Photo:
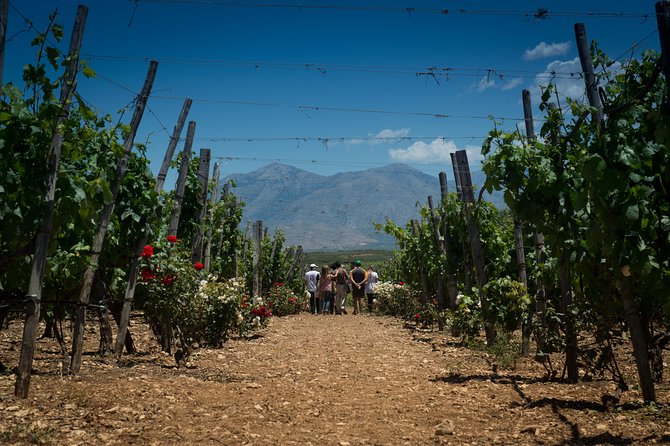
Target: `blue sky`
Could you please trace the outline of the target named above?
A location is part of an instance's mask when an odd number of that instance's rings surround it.
[[[560,94],[581,97],[584,82],[569,75],[580,71],[573,29],[574,22],[585,22],[588,38],[597,41],[606,53],[622,62],[646,49],[659,47],[653,1],[463,1],[459,2],[375,0],[234,1],[218,0],[90,0],[82,54],[99,76],[90,80],[80,77],[79,92],[102,113],[115,115],[129,104],[142,84],[151,58],[160,61],[156,81],[136,142],[149,143],[148,155],[156,172],[185,97],[194,99],[189,119],[198,122],[194,149],[211,148],[214,161],[221,161],[222,175],[248,172],[278,161],[324,175],[372,168],[395,162],[407,163],[432,176],[443,170],[452,178],[449,152],[467,148],[472,170],[479,169],[481,142],[493,126],[492,115],[508,130],[522,124],[521,90],[529,87],[537,103],[538,84],[548,83],[548,72],[559,72],[557,82]],[[58,7],[58,20],[67,33],[60,47],[65,51],[78,2],[65,0],[12,0],[10,9],[4,80],[20,83],[22,66],[35,61],[36,49],[29,46],[36,30],[45,29],[50,11]],[[548,11],[540,20],[532,15],[542,7]]]

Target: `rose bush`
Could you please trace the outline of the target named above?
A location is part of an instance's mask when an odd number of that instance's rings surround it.
[[[266,297],[266,304],[271,307],[272,311],[275,316],[284,316],[299,313],[305,309],[308,301],[303,297],[293,292],[290,287],[282,283],[274,282],[270,288]]]
[[[421,313],[422,309],[420,301],[420,294],[418,290],[414,290],[410,285],[403,283],[379,282],[375,288],[376,296],[380,313],[401,318],[408,320],[415,320],[416,313]]]
[[[176,237],[168,237],[166,242],[144,247],[142,258],[139,301],[144,311],[145,316],[152,327],[168,327],[175,332],[182,346],[188,349],[195,344],[219,346],[228,339],[231,334],[236,332],[242,334],[252,326],[249,322],[252,318],[250,310],[242,305],[245,299],[243,279],[221,279],[213,275],[206,275],[199,263],[191,264],[189,253],[182,249]]]

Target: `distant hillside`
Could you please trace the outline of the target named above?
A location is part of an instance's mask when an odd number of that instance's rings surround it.
[[[228,175],[236,184],[235,193],[245,202],[244,221],[262,220],[271,231],[279,227],[286,235],[288,245],[302,245],[306,251],[354,249],[395,249],[395,240],[386,234],[374,232],[373,222],[383,223],[387,217],[401,225],[418,216],[417,202],[424,204],[430,194],[437,199],[440,195],[439,180],[406,165],[394,164],[358,172],[347,172],[329,176],[322,176],[288,165],[274,163],[249,173]],[[450,184],[450,191],[455,188]]]

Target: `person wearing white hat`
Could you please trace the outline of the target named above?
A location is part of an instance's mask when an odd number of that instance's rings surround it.
[[[310,270],[306,272],[304,276],[308,291],[310,295],[310,312],[313,314],[318,314],[320,306],[319,298],[317,293],[320,276],[319,272],[317,271],[318,267],[316,264],[313,263],[309,265]]]

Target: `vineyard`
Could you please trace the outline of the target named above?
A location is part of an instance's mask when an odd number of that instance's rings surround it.
[[[24,68],[23,85],[3,84],[0,102],[0,271],[0,439],[11,444],[193,444],[427,444],[658,444],[670,441],[670,397],[667,372],[670,309],[670,2],[656,3],[660,48],[621,65],[588,40],[582,23],[574,27],[588,103],[569,99],[550,83],[542,89],[539,118],[533,116],[530,91],[521,92],[526,128],[508,131],[495,121],[481,149],[486,180],[480,191],[473,185],[465,149],[451,154],[456,191],[448,191],[446,173],[439,174],[440,198],[431,196],[407,225],[388,220],[376,227],[398,241],[391,260],[382,265],[373,313],[338,317],[306,315],[309,298],[303,277],[307,257],[326,264],[328,255],[304,253],[300,245],[287,246],[281,229],[273,234],[259,221],[243,225],[244,203],[235,194],[234,182],[222,183],[209,149],[193,150],[196,122],[187,120],[192,100],[186,97],[157,175],[152,173],[145,145],[135,141],[159,69],[152,59],[141,90],[129,108],[130,124],[102,115],[77,93],[77,78],[97,76],[93,67],[79,57],[88,9],[80,5],[67,52],[59,49],[66,33],[54,14],[32,42],[38,56]],[[505,209],[481,199],[483,191],[504,193]],[[165,187],[169,169],[179,172],[175,184]],[[0,5],[6,25],[8,1]],[[359,253],[377,263],[377,253]]]

